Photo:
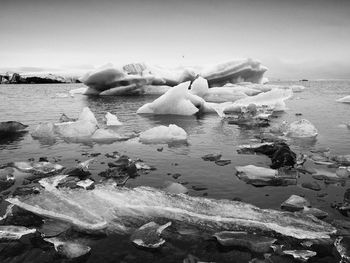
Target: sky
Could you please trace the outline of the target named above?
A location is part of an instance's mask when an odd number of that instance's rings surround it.
[[[87,69],[108,63],[119,64],[135,62],[145,62],[167,66],[174,65],[200,65],[244,58],[251,58],[259,60],[269,68],[267,76],[277,78],[292,79],[297,78],[350,79],[350,0],[184,0],[130,0],[126,1],[108,0],[0,0],[0,69],[13,68],[53,68],[69,69],[78,68]]]

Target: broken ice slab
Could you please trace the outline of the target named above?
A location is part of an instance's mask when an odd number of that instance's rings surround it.
[[[336,231],[334,227],[323,221],[303,215],[296,215],[292,213],[266,209],[260,209],[252,205],[240,202],[225,200],[218,200],[167,193],[163,191],[149,187],[137,187],[132,189],[105,184],[99,184],[92,190],[57,188],[47,186],[38,195],[22,196],[7,199],[7,201],[29,211],[42,216],[61,220],[70,223],[78,228],[92,231],[106,228],[110,231],[119,232],[129,232],[129,228],[135,226],[135,222],[140,225],[159,218],[174,220],[220,231],[228,230],[249,231],[257,230],[269,233],[273,232],[299,239],[327,238]]]

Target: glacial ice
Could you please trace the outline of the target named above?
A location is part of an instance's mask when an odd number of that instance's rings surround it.
[[[168,127],[163,125],[152,128],[141,133],[139,138],[140,142],[145,143],[155,143],[153,144],[169,143],[179,141],[187,141],[187,134],[185,130],[178,126],[174,124],[170,124]]]
[[[73,89],[69,91],[70,96],[72,96],[73,98],[74,94],[85,94],[88,89],[87,87],[80,87],[82,88]]]
[[[33,132],[31,132],[31,136],[34,138],[53,138],[55,137],[54,126],[52,123],[39,123],[41,124],[37,125]]]
[[[239,61],[231,61],[204,68],[199,75],[208,80],[210,86],[221,86],[227,83],[249,82],[258,83],[262,82],[263,75],[267,69],[266,67],[262,66],[260,62],[250,59]]]
[[[350,95],[348,96],[346,96],[335,101],[338,101],[336,102],[346,103],[350,103]]]
[[[287,136],[295,138],[315,138],[318,134],[318,132],[314,125],[312,123],[305,119],[301,119],[303,120],[298,120],[293,122],[287,127],[286,134]]]
[[[130,225],[139,226],[158,218],[168,219],[210,228],[217,231],[232,230],[238,231],[259,230],[268,233],[273,232],[299,239],[308,239],[327,238],[337,230],[327,223],[311,217],[268,209],[261,209],[252,205],[235,201],[209,199],[201,197],[193,197],[181,194],[180,195],[167,193],[150,187],[137,187],[132,189],[104,184],[96,185],[94,190],[87,191],[82,189],[54,188],[43,189],[39,194],[33,195],[8,198],[7,201],[29,211],[42,216],[61,220],[72,224],[80,229],[87,231],[106,229],[108,231],[130,233]]]
[[[68,241],[55,237],[51,237],[53,238],[45,238],[44,240],[48,242],[53,244],[56,251],[63,256],[72,259],[80,257],[90,252],[91,248],[88,246],[81,244],[81,242],[77,241]]]
[[[137,114],[162,114],[185,115],[192,115],[198,112],[200,107],[200,104],[204,103],[204,100],[197,96],[189,94],[188,89],[190,82],[184,82],[175,87],[172,88],[164,94],[152,102],[144,105],[137,110]],[[194,99],[197,99],[197,105],[194,104]]]
[[[247,97],[247,94],[242,90],[245,88],[241,89],[237,89],[232,87],[228,87],[210,88],[209,90],[209,86],[207,80],[201,77],[199,77],[192,83],[191,88],[191,93],[200,97],[209,102],[229,102],[229,101],[233,102],[240,99]],[[257,94],[260,92],[255,90],[256,93],[253,94]]]
[[[119,126],[123,124],[123,123],[119,121],[117,116],[112,114],[109,112],[107,112],[105,116],[106,120],[106,125],[109,126]]]
[[[36,231],[36,229],[31,229],[21,226],[3,225],[1,225],[0,228],[0,240],[17,240],[26,235],[35,233]]]
[[[281,89],[273,89],[270,91],[266,92],[258,94],[258,95],[245,98],[236,101],[231,105],[225,108],[225,112],[230,111],[237,111],[237,109],[241,109],[242,107],[246,107],[250,105],[250,104],[254,104],[258,107],[263,107],[265,106],[274,111],[283,111],[287,108],[284,101],[292,97],[293,93],[290,89],[285,90]]]
[[[80,114],[78,120],[74,122],[70,122],[56,123],[54,125],[54,129],[56,133],[65,138],[84,138],[89,137],[95,132],[98,127],[98,124],[96,119],[94,115],[88,107],[85,107]]]
[[[164,230],[165,229],[171,225],[171,221],[163,225],[160,225],[152,221],[142,226],[133,233],[130,238],[132,242],[138,246],[148,248],[157,248],[161,246],[165,243],[165,240],[160,236],[161,234]]]
[[[108,129],[97,129],[93,134],[91,137],[91,140],[97,142],[106,142],[111,141],[124,140],[128,138],[122,136],[118,133],[112,130]]]

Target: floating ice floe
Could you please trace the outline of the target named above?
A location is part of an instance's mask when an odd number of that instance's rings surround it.
[[[236,229],[244,231],[263,231],[267,234],[273,232],[299,239],[310,239],[327,238],[337,230],[327,223],[312,217],[267,209],[260,209],[255,206],[237,201],[219,200],[173,194],[149,187],[137,187],[132,189],[105,184],[95,185],[95,189],[88,191],[81,189],[75,189],[47,187],[35,195],[13,197],[7,199],[7,201],[35,214],[68,222],[80,229],[87,231],[100,231],[106,227],[108,231],[130,233],[130,225],[141,225],[159,218],[178,221],[189,224],[207,227],[215,231],[222,231]]]
[[[181,184],[174,182],[167,182],[165,188],[164,186],[163,190],[169,193],[180,194],[184,194],[188,193],[188,189],[184,186]]]
[[[247,183],[256,186],[269,186],[292,185],[296,185],[296,179],[295,175],[291,174],[290,175],[284,174],[279,174],[278,170],[262,167],[251,165],[245,166],[238,166],[234,168],[238,171],[236,174],[238,178]]]
[[[17,162],[14,162],[10,164],[12,166],[16,168],[22,172],[30,172],[38,174],[52,174],[57,173],[63,170],[64,166],[57,164],[44,161],[38,162],[32,162],[21,161]]]
[[[88,107],[85,107],[80,114],[78,120],[74,122],[70,122],[56,123],[54,125],[54,129],[56,133],[65,138],[84,138],[89,137],[97,130],[98,126],[97,120],[96,119],[94,115]]]
[[[161,246],[165,243],[165,240],[160,236],[161,234],[164,230],[165,229],[171,225],[171,221],[163,225],[160,225],[154,222],[150,222],[142,226],[133,233],[130,238],[132,242],[138,246],[148,248],[157,248]]]
[[[221,245],[226,246],[235,246],[244,247],[256,253],[266,253],[270,251],[271,246],[277,239],[269,237],[261,236],[240,231],[225,231],[219,232],[214,234],[214,236]]]
[[[338,101],[336,102],[346,103],[350,103],[350,95],[348,96],[346,96],[335,101]]]
[[[120,134],[112,130],[108,129],[97,129],[93,134],[91,137],[91,140],[97,142],[106,142],[122,140],[128,139],[128,137],[121,136]]]
[[[0,240],[17,240],[26,235],[35,233],[36,231],[36,229],[32,229],[21,226],[5,225],[0,225]]]
[[[295,121],[288,125],[290,126],[287,127],[286,134],[288,136],[294,138],[315,138],[318,134],[318,132],[316,128],[312,123],[305,119],[300,120],[296,121]]]
[[[308,259],[317,255],[317,253],[313,251],[307,250],[285,250],[284,249],[283,254],[287,255],[291,255],[294,258],[303,262],[309,261],[308,260]]]
[[[141,133],[139,138],[140,142],[145,143],[167,143],[183,141],[187,141],[187,134],[185,130],[178,126],[174,124],[170,124],[168,127],[163,125],[152,128]]]
[[[203,77],[199,77],[192,83],[191,88],[191,93],[200,97],[209,102],[233,102],[240,99],[247,97],[247,94],[241,90],[234,88],[229,87],[211,88],[209,90],[209,86],[207,80],[202,78]],[[259,93],[257,90],[255,94]]]
[[[31,136],[34,138],[55,138],[54,125],[51,123],[42,123],[38,124],[34,130],[34,131],[31,132]]]
[[[80,257],[90,252],[91,248],[88,246],[82,244],[78,241],[66,241],[56,237],[51,237],[53,238],[45,238],[44,240],[48,242],[53,244],[56,251],[63,256],[68,258],[71,259]]]
[[[225,112],[236,111],[240,111],[242,107],[246,107],[252,104],[256,105],[257,107],[261,107],[265,106],[274,111],[282,111],[286,110],[286,106],[284,101],[292,97],[293,93],[290,89],[285,90],[281,89],[273,89],[273,90],[266,92],[258,94],[258,95],[245,98],[236,101],[224,109]]]
[[[85,94],[88,89],[87,87],[80,87],[82,88],[73,89],[69,91],[70,96],[74,97],[75,94]]]
[[[105,116],[106,120],[106,125],[109,126],[118,126],[123,125],[123,123],[119,121],[117,116],[112,114],[109,112],[107,112]]]
[[[305,206],[306,207],[310,207],[311,206],[309,201],[302,197],[297,195],[291,195],[288,199],[281,204],[281,208],[285,210],[293,212],[303,210]]]

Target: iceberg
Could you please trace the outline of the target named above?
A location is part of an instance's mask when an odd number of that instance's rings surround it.
[[[174,124],[170,124],[168,127],[163,125],[152,128],[141,133],[139,138],[140,142],[145,143],[153,143],[157,144],[164,143],[169,143],[179,141],[187,141],[187,134],[185,130],[178,126]]]
[[[16,121],[9,121],[5,122],[0,122],[0,136],[4,136],[4,137],[12,135],[17,133],[21,133],[25,131],[25,130],[28,126]]]
[[[105,116],[106,120],[106,125],[109,126],[119,126],[123,124],[123,123],[118,120],[117,116],[112,114],[109,112],[107,112]]]
[[[129,233],[133,231],[133,227],[137,227],[160,218],[177,221],[217,231],[262,231],[266,233],[277,233],[298,239],[309,239],[328,238],[337,231],[332,225],[312,217],[268,209],[261,209],[252,205],[236,201],[211,199],[200,197],[194,197],[182,194],[173,194],[149,187],[137,187],[132,189],[105,184],[99,184],[92,190],[47,187],[38,194],[8,198],[7,201],[24,209],[44,217],[52,218],[71,223],[79,229],[86,231],[98,231],[102,230],[114,232]]]
[[[195,70],[191,68],[181,67],[170,69],[164,68],[157,66],[148,65],[146,70],[149,74],[153,76],[158,80],[162,80],[163,84],[167,85],[168,86],[175,86],[183,82],[189,81],[193,81],[196,77],[198,74]]]
[[[195,95],[189,94],[188,89],[191,82],[184,82],[175,87],[172,88],[164,94],[152,102],[144,105],[137,110],[138,114],[162,114],[185,115],[192,115],[198,112],[200,107],[204,103],[203,99]]]
[[[55,138],[54,125],[51,123],[39,123],[41,124],[37,125],[33,132],[31,132],[31,136],[34,138]]]
[[[230,87],[210,88],[209,90],[209,86],[207,80],[206,80],[201,77],[199,77],[192,83],[191,88],[191,93],[200,97],[209,102],[229,102],[229,101],[233,102],[246,97],[248,96],[243,90],[245,89],[238,89]],[[253,94],[257,94],[261,92],[253,90]],[[248,90],[244,90],[247,91],[249,94]]]
[[[348,96],[346,96],[335,101],[338,101],[336,102],[346,103],[350,103],[350,95]]]
[[[261,83],[263,78],[264,73],[267,71],[267,67],[262,66],[260,62],[255,60],[249,59],[241,61],[232,61],[205,68],[200,72],[200,76],[208,80],[210,86],[222,86],[227,83],[250,82],[257,83]]]
[[[297,138],[315,138],[318,134],[318,132],[314,125],[312,123],[305,119],[300,120],[296,121],[295,121],[290,124],[289,125],[287,128],[286,135],[290,137]]]
[[[21,238],[23,236],[30,234],[34,234],[36,231],[36,229],[31,229],[21,226],[3,225],[1,225],[0,228],[0,240],[17,240]]]
[[[284,101],[292,97],[293,93],[290,89],[285,90],[281,89],[272,89],[270,91],[258,94],[258,95],[245,98],[236,101],[232,104],[228,106],[224,109],[225,112],[236,111],[242,111],[240,110],[244,107],[248,107],[251,103],[257,106],[258,107],[267,107],[272,110],[275,111],[283,111],[287,108]]]
[[[112,141],[123,140],[128,139],[128,137],[124,137],[112,130],[108,129],[97,129],[91,137],[91,140],[97,142],[103,142]]]
[[[84,77],[83,83],[90,88],[86,93],[93,93],[98,92],[101,96],[120,95],[125,95],[138,94],[141,86],[151,84],[154,77],[150,75],[140,76],[142,75],[128,75],[121,69],[111,68],[107,68],[92,73]]]
[[[45,238],[44,240],[48,242],[53,244],[56,251],[63,256],[69,259],[72,259],[80,257],[90,252],[91,248],[88,246],[81,244],[81,242],[77,241],[68,241],[55,237],[51,237],[53,238]]]
[[[61,136],[65,138],[77,138],[75,139],[90,137],[97,130],[98,126],[98,125],[97,121],[94,115],[88,107],[85,107],[79,116],[78,120],[74,122],[70,122],[56,123],[54,125],[54,131]]]

